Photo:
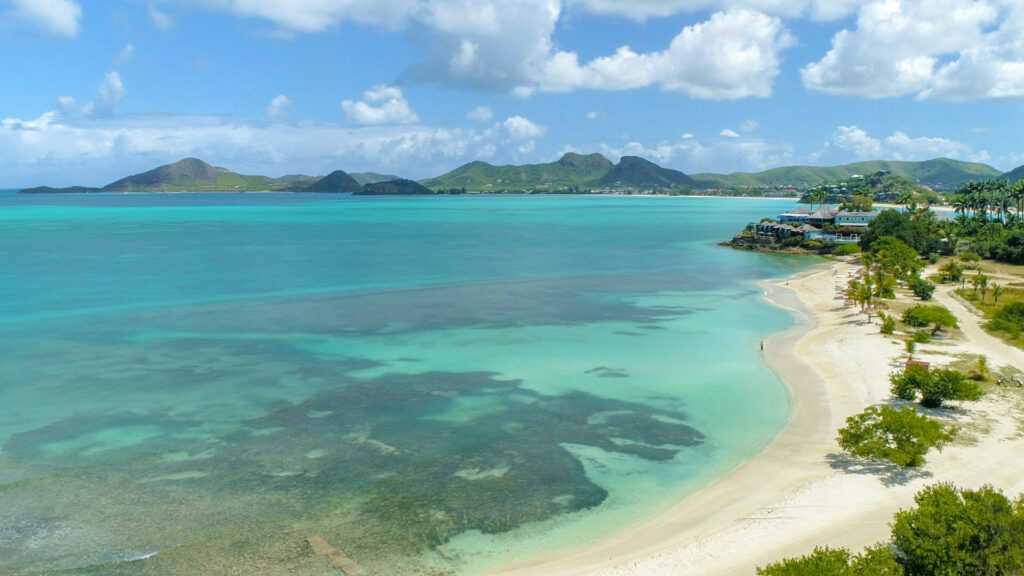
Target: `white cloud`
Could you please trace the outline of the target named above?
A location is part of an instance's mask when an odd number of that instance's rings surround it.
[[[595,120],[599,119],[603,117],[603,114],[597,111],[590,111],[586,114],[586,118],[589,120]]]
[[[135,45],[129,43],[120,51],[113,61],[113,65],[116,67],[122,67],[129,63],[136,51]]]
[[[477,122],[485,123],[490,121],[493,117],[493,112],[491,108],[486,106],[478,106],[467,114],[467,118],[468,118]]]
[[[545,128],[521,116],[516,115],[508,118],[501,124],[507,132],[513,139],[522,140],[530,139],[538,137],[544,134]]]
[[[877,139],[871,137],[863,130],[855,126],[840,126],[833,135],[831,145],[840,150],[851,152],[857,158],[863,160],[877,160],[883,157],[882,143]]]
[[[738,99],[752,96],[765,98],[771,94],[772,83],[779,72],[781,51],[794,44],[795,40],[784,27],[780,19],[748,10],[737,9],[713,14],[708,21],[684,28],[665,51],[639,54],[627,46],[621,47],[611,56],[597,58],[583,65],[578,62],[578,56],[571,52],[557,52],[547,60],[536,81],[541,90],[553,92],[564,92],[576,89],[622,90],[656,86],[665,90],[681,92],[695,98],[710,99]]]
[[[282,94],[275,97],[270,101],[265,110],[265,114],[267,118],[273,121],[283,121],[291,118],[293,103],[286,95]]]
[[[741,123],[740,126],[741,131],[746,132],[751,132],[756,130],[759,126],[758,122],[754,120],[746,120]]]
[[[804,83],[809,88],[829,93],[874,98],[915,95],[919,98],[1024,98],[1024,44],[1019,40],[1024,30],[1024,8],[1018,0],[873,0],[860,7],[856,29],[839,31],[833,39],[831,50],[820,60],[809,64],[801,71]]]
[[[95,103],[95,112],[100,115],[110,115],[118,105],[122,102],[124,95],[124,87],[119,73],[117,71],[106,74],[103,82],[97,90],[97,97]]]
[[[262,2],[255,0],[189,0],[188,5],[271,21],[285,33],[321,32],[345,20],[416,30],[412,38],[422,44],[427,58],[406,70],[412,78],[491,90],[510,91],[516,98],[528,98],[536,92],[564,92],[585,89],[615,91],[654,87],[705,99],[731,99],[768,96],[779,71],[781,52],[796,43],[776,14],[788,16],[814,15],[820,6],[849,6],[854,0],[734,0],[702,22],[683,28],[665,50],[639,53],[624,45],[609,55],[582,62],[576,52],[557,49],[553,37],[565,3],[593,12],[612,13],[632,17],[650,9],[662,14],[704,11],[720,7],[709,0],[643,0],[637,4],[611,0],[424,0],[297,0],[290,2]]]
[[[378,125],[411,124],[418,122],[420,118],[410,107],[398,87],[381,85],[364,92],[362,101],[345,100],[341,103],[341,107],[351,120],[360,125]]]
[[[730,129],[727,128],[722,130],[719,134],[720,136],[730,138],[739,138],[740,134]]]
[[[52,35],[72,38],[77,36],[81,27],[80,22],[82,15],[82,10],[79,4],[73,0],[9,0],[13,7],[12,14],[16,17],[32,24]]]
[[[985,162],[990,158],[986,151],[976,152],[967,144],[940,137],[919,137],[913,138],[898,130],[884,139],[872,137],[865,131],[855,126],[840,126],[833,135],[832,139],[818,156],[830,156],[836,161],[871,160],[883,159],[905,161],[922,161],[942,157],[970,161]]]
[[[154,4],[150,4],[148,8],[148,14],[153,25],[161,29],[169,29],[175,27],[175,19],[169,14],[158,9]]]

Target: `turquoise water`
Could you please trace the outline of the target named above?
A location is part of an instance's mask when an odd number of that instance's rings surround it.
[[[0,571],[6,574],[336,574],[304,541],[318,535],[374,574],[474,574],[491,566],[591,541],[650,516],[760,450],[783,427],[789,406],[785,388],[760,360],[757,342],[791,323],[786,314],[762,303],[755,281],[794,272],[810,262],[734,251],[714,245],[751,221],[791,207],[790,203],[735,199],[592,197],[366,198],[289,195],[0,196]]]

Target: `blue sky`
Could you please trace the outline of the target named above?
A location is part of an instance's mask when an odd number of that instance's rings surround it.
[[[103,183],[192,155],[242,173],[271,175],[374,171],[418,178],[438,175],[475,159],[497,164],[548,162],[568,151],[603,153],[614,161],[629,153],[687,173],[750,171],[795,164],[830,165],[873,159],[916,160],[944,157],[983,162],[1005,171],[1024,163],[1024,4],[1019,0],[405,0],[107,0],[0,0],[0,187]]]

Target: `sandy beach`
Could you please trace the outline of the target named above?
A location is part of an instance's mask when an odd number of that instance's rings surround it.
[[[890,519],[897,510],[913,506],[913,495],[926,485],[946,481],[971,489],[989,483],[1012,497],[1024,491],[1024,477],[1013,463],[1024,448],[1024,390],[999,388],[976,403],[953,403],[949,409],[931,411],[932,416],[961,426],[960,440],[942,451],[929,453],[925,467],[910,470],[850,459],[839,451],[834,437],[847,418],[869,406],[891,401],[888,377],[906,357],[902,342],[880,334],[877,318],[870,324],[856,306],[847,306],[839,293],[859,266],[850,262],[825,263],[795,277],[762,284],[769,303],[791,310],[797,320],[794,327],[767,340],[764,359],[789,386],[792,397],[791,422],[764,451],[724,477],[680,502],[655,519],[588,547],[504,568],[494,575],[599,575],[604,576],[713,575],[752,575],[758,567],[783,558],[809,553],[818,545],[845,546],[855,550],[888,538]],[[961,354],[985,354],[993,371],[1008,365],[1024,369],[1024,353],[983,332],[979,318],[951,295],[950,286],[939,286],[934,299],[958,316],[960,330],[919,347],[913,358],[941,366],[956,361]]]

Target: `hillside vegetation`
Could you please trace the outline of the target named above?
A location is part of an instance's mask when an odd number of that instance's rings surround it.
[[[918,162],[882,161],[861,162],[839,166],[829,167],[796,166],[777,168],[757,173],[735,173],[727,175],[707,174],[692,174],[698,188],[731,188],[786,187],[800,189],[808,189],[825,183],[848,179],[856,175],[865,175],[883,172],[906,178],[915,183],[940,191],[954,191],[965,182],[999,177],[1002,173],[986,164],[964,162],[944,158]]]
[[[102,187],[103,192],[243,192],[283,190],[288,187],[285,183],[265,176],[249,176],[238,174],[224,168],[215,167],[195,158],[187,158],[178,162],[160,167],[143,173],[127,177]]]

